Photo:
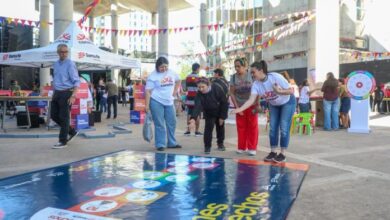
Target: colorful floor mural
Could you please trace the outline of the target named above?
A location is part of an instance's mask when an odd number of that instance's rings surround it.
[[[285,219],[296,197],[308,169],[308,165],[287,163],[282,165],[273,164],[252,160],[239,160],[157,153],[147,153],[127,151],[119,152],[65,165],[0,180],[0,220],[96,220],[129,219],[185,220],[189,219],[198,220],[229,219]]]

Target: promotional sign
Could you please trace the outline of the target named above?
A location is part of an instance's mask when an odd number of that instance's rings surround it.
[[[134,99],[134,110],[137,111],[145,111],[146,103],[145,99]]]
[[[87,114],[88,112],[88,100],[86,99],[79,99],[77,98],[71,107],[71,114],[75,115],[82,114]]]
[[[348,132],[357,133],[369,133],[370,130],[369,125],[369,121],[370,103],[369,98],[370,94],[374,92],[376,86],[376,82],[372,74],[366,71],[359,70],[354,72],[350,73],[346,79],[346,88],[348,93],[351,98],[351,126],[348,130]]]
[[[153,220],[196,219],[200,220],[223,219],[286,219],[288,213],[297,197],[301,185],[308,170],[308,166],[304,164],[287,163],[277,164],[253,160],[236,160],[219,158],[144,152],[121,151],[117,153],[106,155],[48,169],[20,175],[0,180],[0,212],[5,220],[27,219],[38,220],[60,219],[73,220],[111,220],[116,219]],[[186,170],[186,172],[175,172],[178,170]]]
[[[133,124],[143,124],[145,119],[145,115],[146,115],[144,111],[130,111],[130,123]]]
[[[134,85],[133,88],[133,93],[134,99],[145,99],[145,86],[143,85]]]

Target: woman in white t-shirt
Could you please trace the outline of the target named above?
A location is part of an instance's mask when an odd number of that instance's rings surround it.
[[[300,95],[298,103],[299,107],[299,112],[301,113],[305,113],[309,112],[311,108],[310,101],[310,95],[314,92],[319,90],[321,89],[315,89],[310,91],[309,85],[307,79],[305,79],[302,84],[302,87],[300,91]]]
[[[269,135],[271,151],[268,156],[263,160],[267,161],[271,161],[279,163],[286,161],[285,152],[289,144],[290,134],[290,128],[293,115],[295,111],[296,101],[292,89],[286,79],[278,73],[272,72],[268,73],[266,61],[254,62],[251,66],[251,73],[255,80],[252,86],[251,95],[248,101],[243,104],[240,108],[235,109],[232,113],[236,114],[243,111],[251,106],[255,101],[258,95],[263,97],[270,103],[270,128]],[[281,149],[278,155],[276,151],[279,145]],[[279,143],[279,128],[280,130],[280,146]]]
[[[146,83],[145,94],[146,103],[145,108],[146,112],[151,111],[155,129],[155,146],[158,151],[164,151],[164,147],[171,148],[181,148],[181,146],[177,144],[175,136],[176,122],[176,118],[174,104],[174,97],[175,97],[181,82],[177,74],[168,68],[168,60],[164,57],[159,57],[156,62],[156,69],[149,76]]]

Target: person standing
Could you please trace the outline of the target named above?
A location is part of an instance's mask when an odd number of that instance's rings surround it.
[[[342,78],[339,79],[340,93],[341,104],[340,111],[340,119],[341,125],[340,123],[340,128],[345,129],[349,128],[350,122],[349,113],[351,106],[351,98],[350,98],[346,89],[345,80]]]
[[[147,112],[151,112],[155,129],[155,146],[158,151],[164,151],[165,147],[170,148],[181,148],[181,145],[177,144],[175,136],[176,122],[174,103],[174,98],[181,82],[177,74],[168,68],[169,62],[165,57],[159,57],[156,62],[154,71],[148,76],[145,89],[145,97],[146,101],[145,110]]]
[[[263,96],[269,101],[270,107],[270,128],[269,135],[271,151],[264,160],[269,162],[272,161],[278,163],[286,161],[285,151],[287,150],[290,138],[290,128],[292,120],[292,117],[295,111],[296,99],[293,94],[294,92],[287,80],[283,76],[278,73],[268,71],[266,62],[262,60],[259,62],[254,62],[251,66],[251,72],[256,81],[252,85],[250,98],[239,108],[235,109],[232,113],[239,113],[251,107],[258,96]],[[277,147],[280,146],[280,153],[277,155]],[[280,143],[279,140],[279,128],[280,130]]]
[[[237,112],[236,117],[236,121],[238,137],[238,148],[237,153],[240,154],[248,150],[248,154],[253,156],[256,155],[258,140],[258,117],[257,113],[259,104],[257,100],[255,104],[253,101],[251,106],[243,111]],[[246,59],[242,58],[237,58],[234,62],[236,73],[231,76],[230,83],[230,91],[231,99],[235,107],[238,108],[242,106],[249,98],[251,94],[251,88],[253,81],[251,74],[248,72]]]
[[[133,90],[134,92],[133,87],[133,82],[130,82],[128,86],[127,85],[127,89],[129,96],[129,100],[130,108],[131,112],[134,108],[134,101]]]
[[[307,79],[305,79],[302,84],[302,87],[300,91],[300,95],[298,99],[299,111],[301,113],[305,113],[310,112],[311,107],[310,102],[310,95],[320,89],[315,89],[310,91],[309,85]]]
[[[99,111],[103,111],[102,105],[101,101],[102,103],[103,96],[105,92],[105,88],[103,79],[100,79],[98,85],[96,87],[96,110]]]
[[[190,128],[189,130],[190,118],[195,105],[195,98],[197,94],[197,82],[199,78],[200,65],[198,63],[194,63],[192,66],[192,73],[187,76],[186,79],[186,87],[187,91],[186,102],[185,101],[187,108],[187,130],[184,134],[184,135],[189,136],[191,135]],[[194,121],[196,121],[195,136],[199,136],[204,135],[199,131],[200,123],[200,114],[199,117]]]
[[[51,119],[55,122],[60,126],[59,142],[53,146],[54,149],[58,149],[67,147],[67,143],[77,136],[78,132],[74,128],[70,127],[70,110],[71,106],[75,101],[77,92],[80,85],[80,80],[77,69],[75,63],[68,58],[68,46],[65,44],[59,44],[57,47],[57,52],[59,56],[59,60],[53,64],[53,85],[54,93],[52,98],[51,107]]]
[[[118,88],[116,84],[111,80],[113,79],[109,79],[106,85],[107,95],[107,102],[108,106],[107,113],[107,117],[106,117],[108,120],[111,116],[111,105],[113,105],[113,110],[114,110],[113,114],[113,118],[116,119],[117,115],[118,94]]]
[[[339,91],[339,84],[338,80],[334,77],[333,73],[329,72],[328,74],[327,72],[327,78],[324,83],[321,90],[323,92],[323,96],[324,118],[324,130],[328,131],[333,130],[338,130],[339,128],[339,110],[340,106]]]
[[[205,121],[204,140],[204,150],[205,154],[209,154],[211,150],[212,144],[212,135],[215,124],[217,135],[217,140],[218,150],[225,151],[224,141],[225,137],[225,131],[224,122],[227,117],[228,107],[228,99],[226,95],[226,91],[214,81],[211,85],[208,79],[204,77],[200,77],[197,83],[198,87],[198,91],[195,100],[195,106],[190,117],[190,124],[195,124],[195,120],[200,117],[198,116],[203,109]]]
[[[375,106],[377,106],[377,112],[381,114],[383,114],[383,105],[382,105],[384,97],[384,93],[382,89],[381,90],[381,86],[377,86],[375,91],[374,92],[374,100],[373,109],[371,110],[375,111]]]

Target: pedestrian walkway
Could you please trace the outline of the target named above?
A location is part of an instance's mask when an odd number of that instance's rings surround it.
[[[390,157],[390,127],[390,122],[379,126],[372,126],[371,134],[352,134],[344,130],[326,132],[319,129],[311,136],[303,136],[293,135],[287,155],[287,162],[303,164],[308,164],[310,168],[288,219],[344,219],[387,219],[390,214],[388,207],[390,200],[388,196],[390,180]],[[4,138],[0,139],[0,178],[64,164],[121,150],[129,150],[137,152],[155,152],[153,146],[142,140],[142,125],[127,125],[132,130],[132,134],[121,134],[113,138],[93,139],[77,138],[66,149],[54,150],[50,148],[58,140],[54,138],[44,138],[20,139]],[[254,159],[260,161],[268,152],[268,135],[264,125],[260,125],[259,146],[259,152],[255,157],[235,154],[237,140],[236,135],[236,127],[232,125],[226,125],[226,152],[216,151],[216,145],[214,145],[209,156],[227,158]],[[187,137],[183,135],[186,127],[184,114],[178,118],[177,138],[183,149],[168,149],[166,153],[203,156],[203,138],[193,136]],[[115,121],[103,119],[103,123],[95,123],[96,132],[110,131],[110,124],[128,121],[128,109],[119,107],[119,116]],[[373,115],[371,122],[390,121],[390,115]],[[205,124],[202,120],[201,127]]]

